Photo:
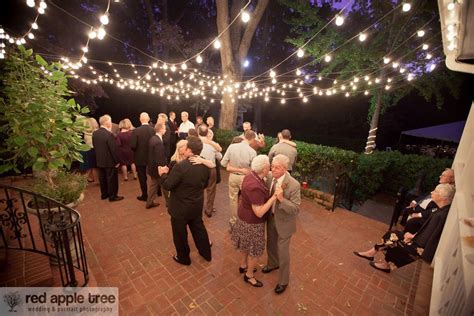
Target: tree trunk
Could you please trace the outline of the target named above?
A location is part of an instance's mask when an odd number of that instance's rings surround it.
[[[371,121],[368,138],[367,139],[365,150],[365,154],[372,154],[376,145],[376,135],[378,127],[379,119],[381,111],[383,92],[382,90],[379,90],[377,94],[377,99],[373,115]]]
[[[252,16],[245,28],[242,36],[239,36],[241,32],[239,26],[232,27],[234,32],[232,37],[228,28],[229,22],[229,0],[216,0],[217,12],[217,25],[218,33],[224,32],[220,38],[221,43],[220,56],[221,54],[222,73],[225,83],[225,87],[235,88],[233,85],[237,82],[241,82],[242,76],[241,61],[246,58],[253,36],[260,20],[268,4],[269,0],[260,0],[252,13]],[[223,95],[219,123],[219,128],[224,129],[231,130],[235,128],[237,109],[237,99],[235,93],[227,90]],[[240,11],[234,6],[232,9],[232,15],[237,15]],[[235,21],[235,23],[243,23],[240,21]]]

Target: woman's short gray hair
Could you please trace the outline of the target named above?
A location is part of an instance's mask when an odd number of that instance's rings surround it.
[[[263,171],[265,167],[270,165],[269,159],[267,155],[258,155],[252,160],[251,164],[251,168],[255,173],[259,173]]]
[[[435,190],[436,190],[440,197],[441,197],[446,200],[450,205],[455,195],[455,186],[450,184],[440,184],[438,185],[437,185]]]

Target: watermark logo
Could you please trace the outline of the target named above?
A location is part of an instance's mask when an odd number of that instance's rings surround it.
[[[9,292],[4,295],[3,296],[4,301],[8,306],[10,309],[7,311],[12,312],[17,312],[17,310],[15,310],[15,307],[22,304],[22,300],[20,295],[18,291],[14,292]]]
[[[104,315],[111,316],[118,315],[118,288],[110,287],[83,287],[75,288],[49,287],[24,287],[10,288],[0,288],[0,297],[3,297],[3,301],[0,301],[0,315],[59,315],[64,316],[71,315]]]

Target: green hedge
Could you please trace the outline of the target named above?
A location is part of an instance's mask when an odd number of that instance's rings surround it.
[[[350,175],[356,186],[356,200],[364,200],[371,197],[378,192],[396,193],[400,187],[413,188],[422,171],[427,173],[424,184],[424,191],[432,190],[438,182],[438,177],[444,169],[452,165],[452,159],[436,159],[428,156],[412,155],[404,155],[397,151],[387,152],[376,151],[370,155],[342,149],[312,144],[297,141],[298,158],[293,175],[300,181],[306,181],[314,187],[328,192],[332,190],[336,175],[346,172]],[[233,138],[242,133],[235,131],[216,130],[215,140],[226,150]],[[277,139],[270,137],[265,137],[266,146],[260,153],[267,154]]]

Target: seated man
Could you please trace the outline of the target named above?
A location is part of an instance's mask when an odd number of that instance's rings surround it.
[[[420,258],[428,262],[432,261],[441,236],[451,203],[455,193],[455,187],[450,184],[439,184],[434,191],[431,192],[431,199],[438,205],[439,209],[430,216],[416,234],[412,234],[408,232],[392,231],[385,233],[380,244],[376,244],[370,249],[364,252],[354,252],[355,255],[370,261],[370,265],[374,268],[382,271],[388,273],[393,269],[401,267],[410,263]],[[374,262],[374,257],[380,249],[384,252],[384,259],[379,262]]]
[[[404,209],[402,215],[401,224],[405,226],[405,232],[415,233],[419,229],[432,213],[434,208],[438,208],[432,201],[431,194],[427,194],[419,197],[411,202],[409,206]],[[442,173],[439,177],[439,184],[455,184],[454,173],[453,169],[447,168]]]

